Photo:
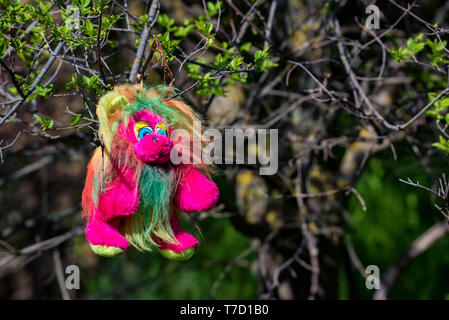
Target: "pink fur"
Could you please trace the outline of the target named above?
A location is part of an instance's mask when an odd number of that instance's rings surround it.
[[[128,241],[119,233],[118,229],[120,222],[119,218],[112,219],[108,222],[103,221],[97,218],[94,218],[89,221],[87,225],[85,233],[88,240],[92,245],[103,245],[122,248],[124,250],[128,249],[129,245]]]
[[[170,244],[163,241],[159,239],[155,239],[159,246],[159,249],[165,250],[167,249],[177,253],[182,252],[192,247],[194,247],[196,251],[198,247],[198,242],[196,238],[182,230],[179,225],[179,222],[176,214],[173,214],[170,223],[175,236],[178,242],[177,244]]]
[[[135,124],[139,121],[146,121],[154,131],[156,125],[160,122],[164,122],[164,119],[160,116],[153,113],[147,110],[140,110],[135,114],[128,119],[128,123],[126,128],[120,123],[119,129],[119,133],[130,141],[134,144],[138,142],[137,137],[136,139],[134,128]]]
[[[116,170],[116,176],[111,183],[106,186],[104,192],[100,195],[97,213],[99,218],[105,221],[118,216],[125,216],[133,214],[137,209],[140,203],[137,185],[136,181],[134,181],[133,173],[132,169],[127,169],[123,170]]]
[[[134,214],[140,204],[137,185],[134,179],[132,169],[129,169],[117,170],[113,181],[106,186],[104,192],[100,195],[99,200],[98,207],[90,218],[86,230],[86,235],[89,242],[94,245],[102,245],[119,247],[125,250],[129,247],[128,241],[120,234],[118,230],[120,223],[120,216],[124,216]]]
[[[122,124],[119,127],[119,133],[124,137],[134,144],[134,150],[139,159],[144,162],[153,162],[159,164],[166,163],[169,159],[171,150],[173,146],[173,142],[165,135],[155,132],[146,136],[139,140],[136,137],[134,127],[138,121],[146,121],[154,131],[157,124],[165,121],[162,117],[147,110],[141,110],[129,118],[126,129]],[[169,127],[169,133],[171,133],[173,129]]]
[[[141,161],[146,162],[152,162],[160,164],[165,163],[169,160],[170,156],[170,152],[173,146],[172,141],[166,136],[162,134],[156,133],[151,134],[147,135],[138,141],[134,146],[134,150],[137,156]]]
[[[154,125],[155,125],[160,122],[164,122],[164,118],[159,115],[155,114],[148,110],[141,110],[139,111],[133,115],[133,117],[135,120],[136,121],[144,121],[148,122],[154,129]]]
[[[214,207],[218,199],[219,192],[215,183],[209,180],[197,170],[191,167],[188,170],[186,174],[180,182],[175,195],[175,202],[179,209],[186,212],[201,211],[205,211]]]

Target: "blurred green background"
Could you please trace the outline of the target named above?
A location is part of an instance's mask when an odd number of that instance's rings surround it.
[[[385,271],[404,254],[411,243],[431,226],[441,221],[441,213],[433,206],[434,200],[429,192],[410,186],[399,181],[399,178],[409,177],[414,181],[426,186],[432,185],[419,163],[406,160],[410,156],[406,153],[401,155],[401,166],[397,162],[374,159],[370,161],[367,169],[357,184],[357,189],[365,199],[368,211],[363,211],[356,197],[351,198],[349,209],[352,219],[354,230],[352,237],[355,250],[364,265],[374,264],[379,266],[381,274]],[[420,256],[412,261],[392,288],[389,295],[389,299],[440,299],[449,297],[448,285],[449,281],[449,275],[447,271],[449,266],[449,255],[443,253],[449,252],[449,237],[443,237]],[[363,298],[370,298],[373,293],[364,287],[365,281],[360,277],[360,291]],[[347,288],[342,278],[341,298],[347,298]],[[442,169],[434,166],[435,171]],[[388,150],[382,154],[392,153]]]

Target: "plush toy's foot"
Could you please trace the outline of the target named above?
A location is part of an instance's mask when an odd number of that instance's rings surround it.
[[[129,246],[128,241],[119,233],[117,229],[120,221],[110,221],[106,222],[101,220],[96,220],[94,219],[87,224],[86,231],[86,236],[90,244],[93,251],[97,254],[104,257],[113,257],[118,255],[124,252]]]
[[[122,248],[110,246],[102,245],[96,245],[90,244],[92,251],[96,254],[100,256],[108,258],[117,256],[123,253],[124,251]]]
[[[161,254],[165,257],[172,260],[178,261],[182,261],[190,259],[198,248],[198,243],[197,239],[193,236],[187,233],[180,228],[178,220],[175,212],[172,217],[170,222],[172,229],[178,243],[168,243],[161,240],[157,241],[159,245],[158,249]]]
[[[181,252],[176,252],[169,249],[162,249],[158,248],[158,249],[162,256],[171,260],[178,261],[184,261],[190,259],[196,251],[195,247],[191,247]]]

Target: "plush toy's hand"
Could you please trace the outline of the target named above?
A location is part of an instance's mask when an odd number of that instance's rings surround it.
[[[98,206],[98,214],[100,215],[101,219],[106,221],[119,216],[126,216],[135,213],[140,203],[138,190],[136,190],[137,186],[133,176],[133,171],[130,169],[126,169],[118,172],[114,180],[105,186],[105,189],[100,196]]]
[[[209,180],[197,170],[191,167],[178,186],[175,197],[175,202],[179,209],[186,212],[201,211],[205,211],[214,207],[218,199],[219,192],[215,183]]]

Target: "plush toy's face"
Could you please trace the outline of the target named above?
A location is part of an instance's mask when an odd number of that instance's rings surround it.
[[[127,126],[120,125],[119,129],[119,133],[134,144],[134,149],[135,153],[140,160],[144,162],[162,164],[167,162],[170,158],[170,153],[174,143],[169,139],[173,129],[169,127],[162,117],[147,110],[140,110],[129,118]]]

